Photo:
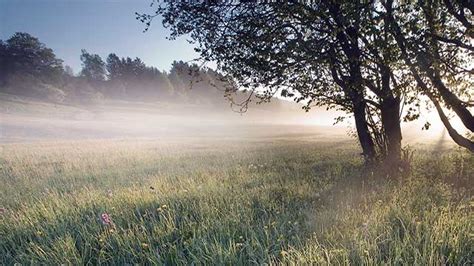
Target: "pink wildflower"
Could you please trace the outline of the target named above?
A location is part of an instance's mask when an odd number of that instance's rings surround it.
[[[101,217],[101,221],[103,225],[112,225],[112,221],[110,215],[106,213],[102,213],[100,219]]]

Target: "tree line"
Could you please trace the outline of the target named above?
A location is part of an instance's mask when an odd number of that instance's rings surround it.
[[[474,152],[472,133],[474,129],[474,119],[472,112],[474,94],[473,74],[474,2],[458,0],[398,1],[391,0],[377,1],[348,1],[317,0],[280,2],[264,1],[179,1],[163,2],[153,6],[154,12],[147,14],[137,14],[137,19],[145,23],[145,32],[156,17],[161,18],[164,26],[171,30],[170,39],[183,35],[189,36],[197,45],[196,51],[200,53],[203,62],[217,62],[217,69],[235,82],[226,89],[233,92],[244,87],[262,101],[267,101],[276,94],[304,103],[306,109],[316,106],[324,106],[344,111],[354,119],[358,139],[366,162],[384,162],[397,168],[402,164],[402,140],[401,121],[417,120],[426,107],[435,109],[452,139],[459,145]],[[461,120],[465,129],[471,133],[471,137],[459,133],[448,118],[447,109]],[[247,108],[244,101],[242,107]]]
[[[151,101],[158,100],[197,103],[207,103],[222,104],[222,95],[216,93],[216,88],[220,81],[219,75],[210,68],[198,68],[195,64],[179,61],[175,61],[168,72],[159,70],[155,67],[147,66],[140,58],[120,57],[114,53],[110,53],[104,61],[98,54],[89,53],[86,49],[81,50],[80,59],[82,63],[82,69],[76,75],[69,66],[65,66],[62,60],[57,57],[52,50],[35,37],[27,33],[18,32],[5,41],[0,40],[0,88],[1,92],[38,98],[59,103],[77,103],[84,104],[97,103],[107,98],[128,100]]]

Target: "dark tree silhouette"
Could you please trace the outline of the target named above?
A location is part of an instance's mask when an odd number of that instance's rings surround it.
[[[62,61],[56,57],[52,49],[48,48],[36,38],[27,33],[15,33],[13,36],[4,42],[0,40],[0,86],[12,93],[21,94],[32,94],[40,86],[31,86],[31,84],[39,84],[42,86],[46,84],[56,85],[60,83],[63,71]]]
[[[218,70],[229,78],[230,83],[249,90],[262,101],[267,101],[277,93],[306,104],[307,109],[314,105],[334,107],[353,114],[357,132],[364,154],[370,161],[379,156],[391,162],[399,161],[401,144],[400,116],[403,112],[405,120],[417,119],[421,99],[417,96],[420,80],[424,82],[430,81],[429,90],[422,90],[431,98],[440,96],[449,108],[454,110],[469,129],[474,125],[468,107],[473,104],[458,98],[467,94],[465,89],[472,71],[465,68],[459,56],[453,61],[448,61],[455,48],[471,49],[468,39],[472,37],[472,16],[466,15],[465,11],[473,13],[470,3],[455,4],[448,0],[433,5],[424,2],[410,3],[395,8],[395,12],[387,12],[387,7],[392,2],[324,1],[277,3],[208,1],[178,2],[167,2],[159,4],[154,14],[136,14],[138,19],[150,26],[153,19],[158,16],[162,16],[164,26],[171,29],[171,40],[181,35],[189,35],[197,47],[203,61],[217,62]],[[450,91],[444,83],[444,72],[449,68],[459,69],[454,79],[458,81]],[[419,17],[424,17],[422,31],[415,31]],[[417,78],[411,67],[414,63],[423,77]],[[412,38],[408,47],[399,36]],[[397,33],[396,28],[398,21],[403,22],[403,29]],[[436,52],[443,45],[452,48]],[[251,98],[241,104],[245,109]],[[433,89],[437,91],[433,95],[426,92]],[[461,23],[465,29],[456,30]],[[433,62],[433,58],[440,58],[438,63]],[[460,134],[454,140],[459,144]],[[448,32],[439,33],[435,29]],[[457,55],[467,55],[464,51]],[[445,124],[450,120],[442,119]],[[462,143],[470,142],[465,138]],[[234,87],[228,91],[238,90]]]
[[[138,15],[138,19],[149,24],[156,15],[163,15],[163,24],[171,29],[171,38],[188,33],[198,46],[197,50],[201,55],[201,60],[217,62],[218,70],[226,76],[234,86],[228,88],[228,92],[236,91],[240,88],[247,89],[261,101],[268,101],[277,94],[305,103],[306,110],[316,105],[339,109],[353,114],[358,137],[364,154],[368,161],[383,159],[394,161],[395,165],[400,158],[401,141],[400,116],[401,91],[397,81],[401,84],[402,77],[394,77],[395,59],[384,55],[393,48],[392,39],[376,36],[386,30],[382,26],[371,23],[371,5],[347,2],[318,1],[312,4],[295,2],[285,3],[239,3],[196,1],[191,3],[177,2],[165,3],[159,6],[155,15]],[[244,111],[252,97],[241,103]],[[373,45],[375,39],[385,45]]]

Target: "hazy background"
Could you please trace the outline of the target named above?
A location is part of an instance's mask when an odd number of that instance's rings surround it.
[[[278,99],[269,104],[259,105],[252,104],[246,114],[238,114],[231,109],[222,92],[210,87],[189,91],[185,82],[178,89],[175,83],[173,95],[162,95],[152,98],[143,93],[141,97],[107,97],[104,87],[115,88],[112,84],[105,85],[99,82],[90,85],[102,94],[99,102],[85,102],[78,96],[59,101],[51,101],[45,98],[31,97],[29,93],[17,94],[9,92],[0,94],[1,142],[28,141],[42,139],[103,138],[150,138],[171,139],[184,137],[198,139],[211,138],[261,137],[289,135],[300,138],[304,136],[350,138],[352,119],[333,127],[334,118],[342,114],[316,107],[308,113],[304,112],[298,104]],[[144,26],[135,19],[135,12],[149,12],[150,0],[99,1],[85,0],[56,1],[52,0],[24,0],[12,1],[0,0],[0,39],[6,40],[16,32],[26,32],[37,38],[54,52],[58,58],[63,60],[63,65],[70,67],[75,90],[82,90],[84,86],[77,78],[81,71],[81,49],[86,49],[91,54],[100,56],[104,61],[111,52],[121,57],[140,58],[142,63],[169,77],[173,72],[173,62],[182,60],[186,62],[197,57],[192,45],[183,38],[173,41],[165,40],[169,32],[159,23],[154,23],[150,31],[143,33]],[[435,113],[425,113],[418,121],[403,125],[405,143],[433,141],[451,143]],[[427,120],[433,125],[429,131],[420,131]],[[86,94],[90,97],[91,93],[87,87]],[[59,88],[67,93],[68,88]],[[129,84],[129,91],[134,86]]]

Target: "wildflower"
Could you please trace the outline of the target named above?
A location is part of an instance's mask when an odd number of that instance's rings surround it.
[[[2,207],[0,209],[0,214],[2,214],[6,213],[6,208]]]
[[[283,250],[280,252],[280,254],[283,258],[284,257],[289,253]]]
[[[113,193],[111,189],[108,189],[106,195],[108,196],[106,197],[110,197],[109,198],[113,196]]]
[[[106,213],[102,213],[100,219],[101,217],[101,221],[103,225],[112,225],[112,221],[110,215]]]
[[[144,249],[148,248],[149,245],[147,243],[143,243],[141,244],[142,248],[146,248]]]
[[[44,233],[40,230],[39,230],[36,232],[38,236],[42,236],[43,234]]]

